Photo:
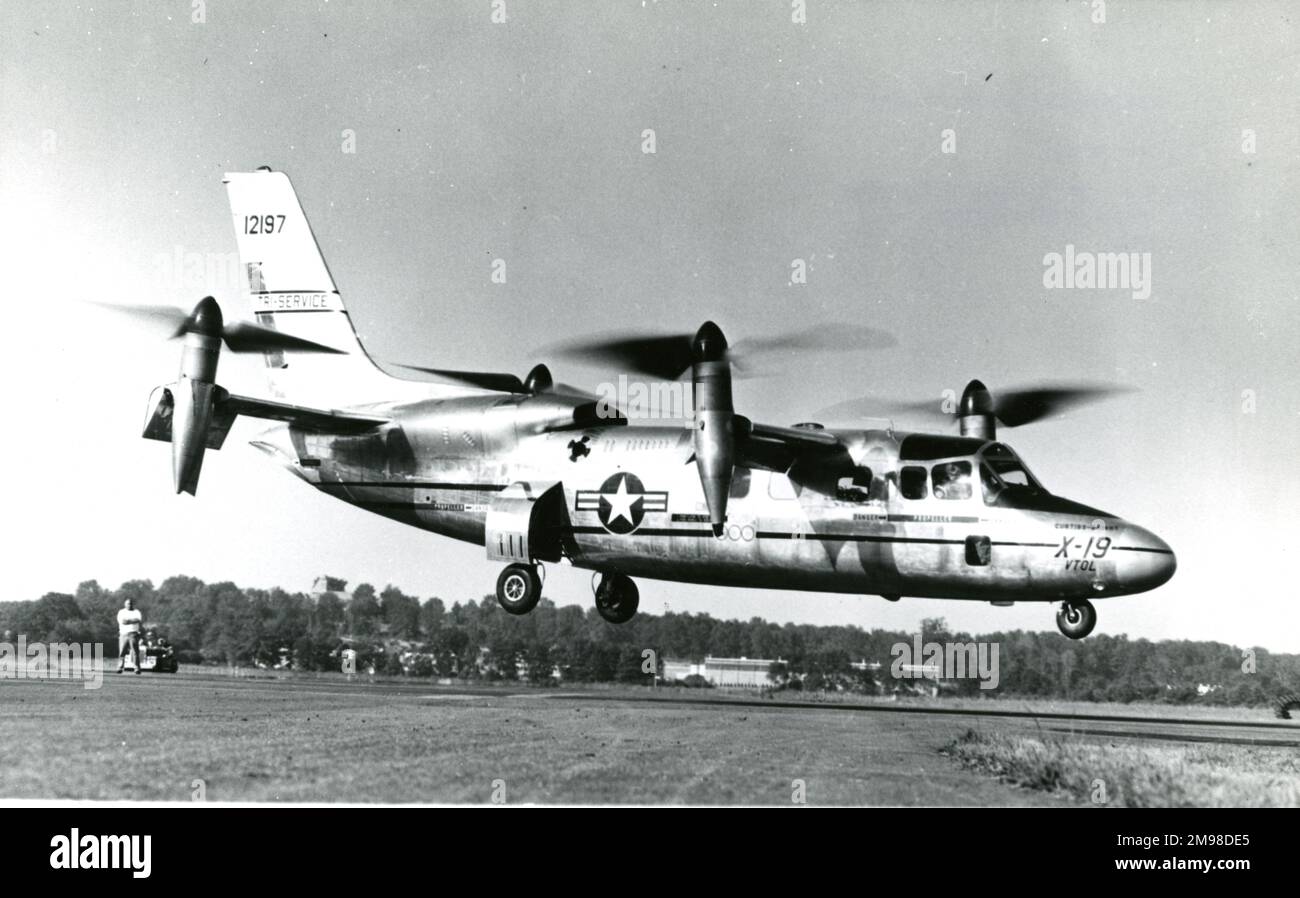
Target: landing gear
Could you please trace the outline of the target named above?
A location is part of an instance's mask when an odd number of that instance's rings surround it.
[[[502,572],[497,582],[496,593],[498,601],[504,610],[511,614],[522,615],[531,611],[537,604],[541,596],[542,584],[536,566],[515,563],[507,566]]]
[[[625,575],[613,573],[601,574],[601,580],[595,591],[595,601],[598,612],[608,622],[617,624],[626,623],[635,615],[639,604],[639,591],[634,581]]]
[[[1088,600],[1077,600],[1063,603],[1057,613],[1057,621],[1058,627],[1063,634],[1072,639],[1081,639],[1089,635],[1095,627],[1097,617],[1095,609]]]

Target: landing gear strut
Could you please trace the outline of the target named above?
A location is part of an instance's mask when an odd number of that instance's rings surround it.
[[[600,584],[595,588],[595,601],[598,612],[608,622],[617,624],[626,623],[635,615],[639,604],[639,591],[634,581],[625,575],[613,573],[601,574]]]
[[[1067,602],[1063,603],[1057,613],[1057,621],[1058,627],[1063,634],[1072,639],[1081,639],[1089,635],[1095,627],[1097,617],[1095,609],[1087,599]]]
[[[496,593],[498,601],[504,610],[511,614],[522,615],[531,611],[537,604],[541,596],[542,584],[536,566],[515,563],[507,566],[502,572],[497,582]]]

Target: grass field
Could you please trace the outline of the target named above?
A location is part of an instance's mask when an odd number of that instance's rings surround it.
[[[491,802],[495,781],[503,781],[508,802],[623,803],[733,803],[792,804],[797,779],[803,781],[808,804],[1057,804],[1061,800],[972,776],[937,752],[952,736],[954,724],[901,719],[876,720],[811,707],[807,712],[588,701],[541,689],[516,698],[492,689],[478,695],[393,694],[376,685],[180,677],[110,677],[97,692],[72,683],[31,681],[0,683],[0,797],[189,800],[200,779],[208,801]]]
[[[982,733],[970,729],[944,750],[968,767],[1038,791],[1066,795],[1096,804],[1125,807],[1300,807],[1300,756],[1293,747],[1218,745],[1180,745],[1118,744],[1093,741]]]
[[[758,697],[782,703],[806,704],[812,707],[850,704],[896,706],[920,709],[931,708],[1008,711],[1042,714],[1102,714],[1121,717],[1152,717],[1185,719],[1254,721],[1276,719],[1274,709],[1268,706],[1247,707],[1145,702],[1105,703],[992,695],[985,697],[870,696],[858,693],[810,692],[788,690],[762,693],[716,689],[689,689],[678,686],[659,686],[659,693],[665,696],[752,699]],[[305,679],[317,682],[335,682],[345,679],[335,672],[311,673],[243,668],[205,667],[200,669],[204,675],[249,679],[295,681]],[[558,688],[511,682],[486,683],[478,680],[466,688],[515,694],[532,691],[545,694]],[[575,691],[602,694],[642,694],[643,687],[595,683],[562,686],[559,691],[570,693]],[[401,677],[374,676],[365,678],[368,682],[410,685],[430,682]]]
[[[1272,707],[1243,707],[1143,702],[1121,703],[1105,703],[1051,699],[1021,698],[1005,696],[978,698],[945,696],[940,698],[910,697],[893,698],[866,696],[848,693],[804,693],[782,691],[771,696],[777,700],[803,702],[813,705],[824,704],[885,704],[920,708],[937,707],[986,711],[990,710],[1026,712],[1041,714],[1102,714],[1123,717],[1150,717],[1210,720],[1237,720],[1246,721],[1276,719]]]
[[[809,805],[1086,805],[1089,799],[1069,778],[1053,782],[1031,768],[1003,769],[973,741],[951,756],[943,754],[973,723],[989,736],[1033,737],[1039,721],[935,713],[952,702],[915,702],[914,713],[884,713],[813,702],[793,707],[694,702],[729,698],[716,690],[443,687],[407,680],[345,681],[339,676],[222,675],[183,671],[180,675],[108,676],[99,690],[85,690],[77,681],[0,681],[0,798],[124,799],[190,801],[197,791],[210,801],[431,802],[488,803],[503,795],[508,803],[657,803],[790,805],[801,790]],[[1044,722],[1040,729],[1082,753],[1061,756],[1056,763],[1077,766],[1089,783],[1102,768],[1122,803],[1176,803],[1187,799],[1231,803],[1262,780],[1235,780],[1216,792],[1140,792],[1102,749],[1087,754],[1082,745],[1128,745],[1131,766],[1142,767],[1145,750],[1162,765],[1170,746],[1144,742],[1151,725],[1095,724],[1088,730],[1071,721]],[[1219,745],[1220,755],[1187,755],[1193,772],[1249,755],[1253,766],[1242,775],[1275,775],[1272,754]],[[1295,742],[1300,729],[1257,733]],[[1086,711],[1137,714],[1131,709],[1092,705]],[[1115,728],[1110,744],[1094,736],[1102,725]],[[1184,724],[1174,728],[1191,734],[1204,728]]]

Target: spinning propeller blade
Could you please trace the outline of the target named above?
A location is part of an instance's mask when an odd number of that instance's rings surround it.
[[[407,365],[399,366],[409,370],[418,371],[468,386],[496,392],[535,395],[542,394],[569,397],[590,401],[597,398],[594,394],[573,385],[554,382],[548,368],[540,364],[534,367],[524,380],[510,373],[488,372],[478,372]]]
[[[816,412],[814,416],[836,419],[860,418],[882,413],[931,417],[951,420],[967,415],[991,415],[1004,426],[1015,427],[1032,423],[1097,401],[1135,391],[1131,387],[1101,384],[1043,384],[1003,390],[994,395],[979,380],[973,380],[968,385],[955,409],[944,408],[952,400],[899,401],[870,396],[859,397],[831,405]]]
[[[205,297],[190,314],[176,307],[144,304],[121,304],[92,301],[94,305],[143,320],[151,321],[165,329],[169,338],[179,338],[190,332],[207,333],[206,321],[216,321],[222,338],[230,351],[236,353],[260,353],[278,350],[289,350],[330,354],[343,354],[340,350],[249,322],[237,321],[221,325],[219,315],[213,317],[212,308],[220,309],[212,297]]]
[[[619,333],[608,333],[563,342],[543,348],[541,353],[559,355],[588,365],[616,368],[666,380],[676,380],[692,367],[696,334],[685,333],[632,335]],[[829,323],[782,336],[741,340],[725,349],[725,359],[743,376],[761,376],[779,354],[817,351],[843,351],[885,348],[897,345],[894,337],[887,332],[858,325]]]

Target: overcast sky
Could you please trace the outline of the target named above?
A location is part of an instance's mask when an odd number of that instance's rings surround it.
[[[492,24],[492,4],[207,3],[199,24],[191,2],[54,4],[5,0],[0,9],[0,285],[9,317],[0,334],[5,416],[5,598],[178,573],[305,590],[320,572],[459,601],[490,593],[498,571],[481,550],[392,523],[309,490],[246,445],[262,425],[241,421],[223,451],[209,454],[197,500],[172,494],[167,446],[139,439],[149,389],[174,378],[180,349],[73,303],[79,298],[191,305],[206,292],[239,309],[232,285],[168,276],[158,257],[235,251],[221,173],[267,165],[289,172],[367,348],[382,360],[524,373],[539,347],[575,334],[616,328],[690,330],[711,317],[733,338],[770,336],[818,322],[852,321],[892,330],[898,348],[831,357],[737,389],[738,411],[764,421],[789,424],[830,403],[862,394],[925,399],[979,377],[992,387],[1066,378],[1129,384],[1142,392],[1005,434],[1050,489],[1153,528],[1178,551],[1178,575],[1157,592],[1099,603],[1099,632],[1158,638],[1207,638],[1300,651],[1295,541],[1300,530],[1300,223],[1300,60],[1295,6],[1284,3],[1107,3],[1102,24],[1092,3],[847,4],[808,0],[806,25],[792,22],[790,2],[505,2],[506,24]],[[1053,607],[766,592],[642,582],[642,609],[903,628],[940,614],[960,629],[1053,628]],[[1083,251],[1151,253],[1153,284],[1147,300],[1122,289],[1044,289],[1044,256],[1069,245]],[[558,602],[590,604],[589,573],[552,567],[546,594]],[[223,358],[221,382],[237,390],[258,390],[258,362]],[[554,363],[556,378],[593,385],[611,374]],[[793,259],[810,265],[807,285],[789,285]],[[494,258],[507,260],[508,283],[489,281]],[[643,130],[655,130],[656,153],[642,153]]]

